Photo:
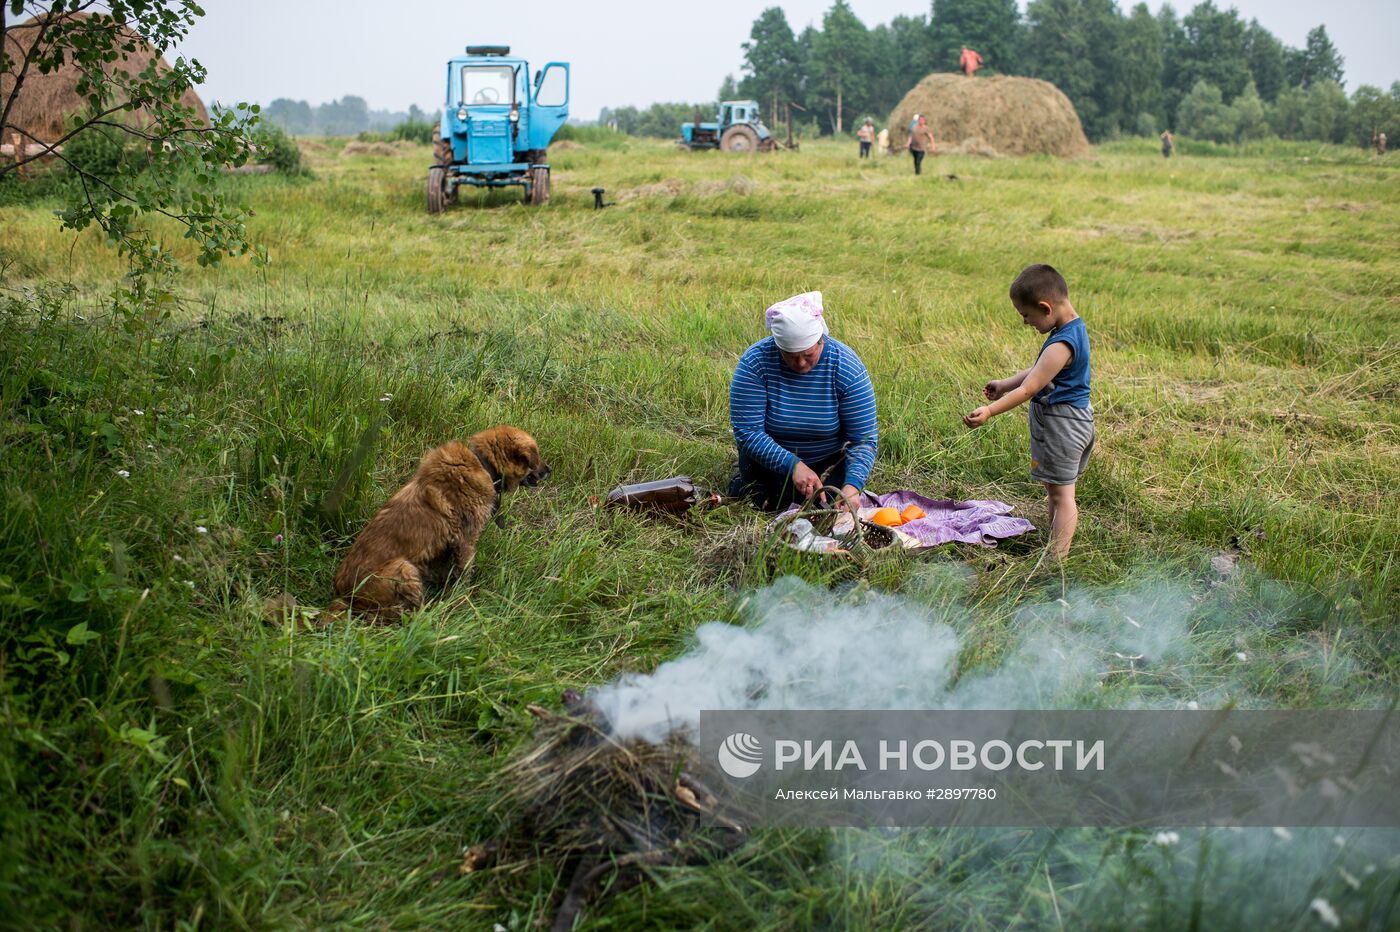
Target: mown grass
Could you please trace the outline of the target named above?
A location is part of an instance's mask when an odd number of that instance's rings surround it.
[[[1400,391],[1400,177],[1390,163],[1319,149],[1162,160],[1149,145],[1114,143],[1089,161],[933,159],[916,179],[903,159],[856,161],[851,147],[820,143],[766,158],[733,158],[629,140],[557,152],[552,204],[532,211],[511,194],[479,195],[441,217],[422,211],[425,146],[389,158],[340,155],[341,140],[308,146],[314,179],[232,178],[274,263],[188,273],[172,317],[132,331],[106,316],[101,296],[123,270],[94,237],[60,235],[46,202],[4,208],[0,375],[0,783],[0,914],[16,925],[527,927],[561,891],[550,867],[459,877],[459,851],[498,828],[496,773],[530,731],[524,707],[674,657],[703,620],[741,620],[742,594],[784,571],[821,576],[808,559],[771,564],[756,555],[761,517],[729,507],[678,525],[597,511],[589,501],[618,482],[687,472],[717,485],[728,479],[727,377],[771,301],[804,289],[824,290],[833,332],[863,355],[879,392],[882,439],[873,486],[1005,500],[1039,521],[1041,491],[1028,479],[1025,426],[1013,416],[970,434],[959,424],[986,379],[1027,365],[1038,344],[1007,305],[1005,287],[1026,262],[1049,261],[1064,271],[1094,340],[1099,449],[1081,487],[1081,531],[1063,576],[1045,571],[1039,534],[994,552],[954,552],[876,567],[867,580],[957,621],[966,669],[994,670],[1015,654],[1027,611],[1080,587],[1111,593],[1163,578],[1205,599],[1191,620],[1189,663],[1067,699],[1117,705],[1234,699],[1279,706],[1374,705],[1400,684],[1396,631]],[[1396,919],[1395,839],[1375,832],[1342,849],[1325,833],[1281,841],[1205,833],[1164,849],[1140,832],[925,832],[896,834],[765,832],[738,857],[708,868],[672,869],[590,914],[597,927],[1188,926],[1310,922],[1308,900],[1326,895],[1355,927],[1383,928]],[[507,529],[487,531],[473,576],[398,629],[315,632],[263,623],[260,599],[281,590],[318,605],[350,537],[429,446],[504,419],[534,432],[556,472],[548,486],[513,497]],[[1237,539],[1247,548],[1248,582],[1213,602],[1207,558]],[[619,205],[592,211],[595,184]]]

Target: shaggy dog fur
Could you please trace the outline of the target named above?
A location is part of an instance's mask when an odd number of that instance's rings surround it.
[[[332,618],[348,610],[386,623],[421,607],[427,586],[440,586],[467,573],[473,561],[478,538],[499,507],[501,495],[522,485],[534,486],[549,476],[551,468],[542,462],[537,443],[527,432],[502,424],[472,436],[468,442],[452,441],[427,453],[413,478],[372,517],[336,571],[333,584],[337,600],[328,608]]]

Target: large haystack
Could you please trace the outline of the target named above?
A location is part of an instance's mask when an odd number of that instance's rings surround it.
[[[5,142],[9,142],[9,135],[18,129],[42,142],[51,142],[63,136],[66,115],[86,108],[86,103],[74,90],[79,70],[69,61],[46,75],[32,67],[28,70],[4,129]],[[39,34],[40,20],[32,19],[6,29],[5,50],[16,71]],[[154,57],[162,70],[169,70],[169,64],[142,41],[136,52],[107,65],[108,74],[115,68],[133,75],[145,69]],[[196,93],[190,88],[182,97],[183,104],[194,108],[203,123],[208,124],[208,111]],[[0,75],[0,102],[8,99],[13,83],[13,74]],[[120,115],[132,125],[145,125],[150,119],[138,110]],[[68,18],[79,18],[85,14],[63,14]]]
[[[1050,154],[1066,158],[1086,157],[1090,148],[1073,105],[1057,87],[1042,80],[1020,77],[969,78],[960,74],[934,73],[924,78],[903,98],[890,117],[891,134],[902,142],[910,120],[916,112],[927,117],[940,150],[951,149],[978,152],[993,150],[1000,155]]]

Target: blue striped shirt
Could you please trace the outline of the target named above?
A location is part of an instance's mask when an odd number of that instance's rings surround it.
[[[845,442],[851,442],[846,458],[845,481],[860,490],[865,486],[875,458],[878,438],[875,394],[864,364],[851,349],[828,335],[818,364],[805,374],[797,374],[782,364],[779,350],[771,336],[751,345],[740,359],[731,382],[730,397],[731,424],[738,448],[765,468],[780,475],[789,475],[800,459],[810,464],[838,453]]]

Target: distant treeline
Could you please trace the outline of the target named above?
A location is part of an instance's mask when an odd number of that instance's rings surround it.
[[[362,132],[380,132],[391,131],[403,124],[423,124],[435,119],[413,104],[405,111],[371,110],[364,99],[357,96],[348,95],[342,98],[312,107],[306,101],[277,98],[262,108],[263,119],[294,135],[355,135]]]
[[[869,29],[843,0],[836,0],[817,26],[794,33],[781,7],[766,8],[752,24],[741,79],[727,77],[718,96],[758,99],[771,122],[788,101],[800,106],[799,120],[821,133],[848,132],[867,115],[881,123],[915,82],[932,71],[957,71],[960,49],[965,45],[978,50],[986,61],[981,75],[1002,73],[1040,78],[1056,84],[1073,102],[1091,140],[1172,130],[1187,135],[1231,143],[1267,135],[1369,145],[1379,130],[1394,140],[1400,129],[1400,80],[1387,91],[1363,84],[1349,98],[1344,90],[1343,60],[1321,24],[1310,32],[1304,48],[1287,47],[1255,19],[1245,22],[1234,8],[1222,10],[1207,0],[1182,17],[1168,4],[1155,15],[1141,2],[1125,13],[1113,0],[1031,0],[1023,16],[1015,0],[932,0],[930,15],[902,16]],[[636,135],[675,136],[681,121],[693,119],[694,104],[658,104],[641,111],[634,107],[604,108],[598,121]],[[713,120],[714,103],[704,103],[700,108]]]

